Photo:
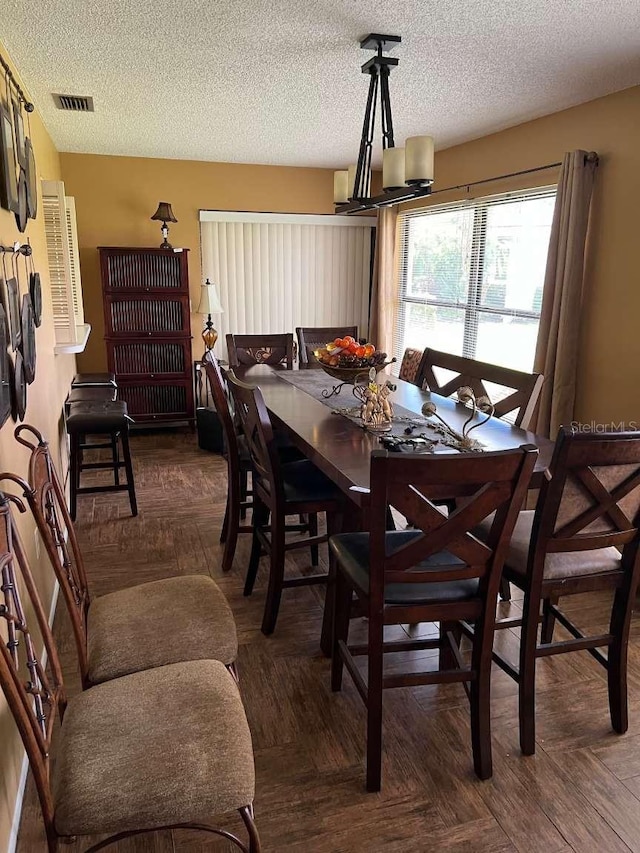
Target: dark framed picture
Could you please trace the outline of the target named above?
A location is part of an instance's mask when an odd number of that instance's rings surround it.
[[[9,358],[6,347],[2,345],[7,333],[7,320],[4,308],[0,305],[0,427],[2,427],[11,413],[12,383],[12,377],[10,369]]]
[[[9,110],[3,101],[0,105],[0,203],[2,207],[14,213],[18,213],[18,184],[13,129],[13,121]]]
[[[21,315],[21,343],[20,348],[23,358],[25,380],[27,384],[31,384],[35,380],[36,370],[36,345],[34,315],[30,294],[24,294],[22,298]]]
[[[17,279],[12,278],[6,280],[8,316],[9,320],[10,342],[12,350],[16,351],[21,341],[21,330],[20,301],[19,288]]]
[[[27,161],[24,128],[23,117],[21,103],[17,100],[13,100],[12,104],[15,135],[15,144],[16,158],[19,165],[22,169],[26,170],[27,166]]]

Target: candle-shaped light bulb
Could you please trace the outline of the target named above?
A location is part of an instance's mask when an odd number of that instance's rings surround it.
[[[405,145],[405,179],[407,184],[431,184],[434,179],[434,142],[431,136],[416,136],[407,139]]]
[[[405,149],[393,147],[383,151],[383,189],[386,190],[396,189],[405,186]]]
[[[334,204],[339,204],[346,203],[349,198],[349,175],[347,170],[334,171]]]

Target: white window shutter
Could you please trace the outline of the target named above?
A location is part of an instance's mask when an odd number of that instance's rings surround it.
[[[84,323],[84,318],[78,248],[75,207],[74,199],[64,195],[64,183],[55,181],[43,181],[43,209],[55,330],[57,343],[76,343],[82,333],[81,327]]]

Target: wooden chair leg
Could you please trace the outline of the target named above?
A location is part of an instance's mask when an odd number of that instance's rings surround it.
[[[244,593],[245,596],[250,596],[253,590],[259,566],[260,558],[262,554],[262,545],[257,534],[258,529],[267,524],[269,516],[268,508],[256,497],[254,501],[253,510],[253,524],[252,545],[247,575],[245,580]]]
[[[231,486],[229,482],[227,493],[227,496],[225,508],[225,513],[221,529],[219,541],[221,544],[225,543],[228,535],[229,523],[230,508],[231,490]]]
[[[335,593],[334,588],[337,572],[337,564],[336,559],[330,546],[328,552],[328,575],[325,593],[325,602],[321,632],[320,647],[325,657],[331,657],[333,653],[333,627],[335,600]],[[345,520],[344,513],[326,513],[327,534],[329,538],[343,531]]]
[[[530,589],[525,594],[522,622],[520,645],[519,680],[519,722],[521,751],[526,755],[531,755],[535,753],[535,683],[537,639],[540,605],[540,596],[532,594]]]
[[[114,484],[119,487],[120,484],[119,454],[118,441],[118,437],[117,433],[111,433],[111,441],[112,459],[114,474]]]
[[[610,624],[610,631],[614,638],[608,650],[608,666],[607,670],[609,702],[611,721],[614,731],[621,734],[627,731],[628,727],[627,655],[629,631],[635,596],[635,589],[631,592],[629,584],[625,584],[616,591],[613,603]]]
[[[453,669],[457,667],[457,662],[447,638],[447,633],[453,633],[459,645],[461,637],[461,633],[458,623],[450,622],[440,622],[439,626],[440,636],[439,663],[438,667],[442,670]]]
[[[248,471],[246,468],[242,468],[240,472],[240,501],[244,503],[247,499],[248,487]],[[242,521],[246,520],[246,513],[247,515],[246,507],[240,507],[240,518]]]
[[[129,498],[130,502],[131,512],[133,516],[137,516],[138,512],[133,471],[130,451],[129,438],[129,433],[128,428],[124,428],[121,433],[121,438],[123,449],[123,455],[127,480]]]
[[[223,572],[231,571],[235,554],[240,524],[240,485],[237,472],[232,472],[230,465],[228,471],[228,488],[224,522],[220,541],[225,543],[222,564]]]
[[[368,645],[368,664],[367,705],[366,789],[370,792],[378,792],[381,787],[382,752],[382,728],[383,632],[384,628],[381,614],[370,615],[369,620]]]
[[[283,586],[285,562],[285,519],[277,517],[272,513],[271,519],[270,568],[269,581],[261,631],[266,635],[272,634],[275,629],[278,616]]]
[[[331,690],[337,692],[341,690],[344,664],[339,648],[339,641],[347,642],[349,629],[352,591],[343,574],[338,567],[336,573],[335,582],[332,586],[333,636],[331,670]]]
[[[308,518],[309,536],[318,536],[318,517],[317,513],[311,513]],[[312,567],[317,567],[319,564],[319,546],[316,544],[310,546],[311,560]]]
[[[506,601],[511,600],[511,590],[509,581],[504,577],[502,577],[500,583],[500,596],[501,600]]]
[[[72,520],[76,521],[77,503],[77,490],[79,486],[80,473],[79,470],[79,449],[80,439],[77,433],[72,433],[70,441],[70,515]]]
[[[543,600],[542,612],[541,635],[541,643],[551,643],[553,640],[553,634],[556,620],[551,609],[551,605],[557,605],[559,600],[559,596],[555,595]]]
[[[484,618],[475,625],[472,656],[472,668],[476,673],[476,678],[471,681],[469,693],[470,703],[470,716],[473,760],[475,773],[482,781],[492,777],[492,755],[490,701],[493,631],[484,627]]]

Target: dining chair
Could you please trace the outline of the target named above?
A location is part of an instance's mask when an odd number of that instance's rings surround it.
[[[406,348],[403,355],[400,366],[398,376],[399,379],[421,386],[422,384],[419,378],[421,374],[421,368],[424,351],[411,348]]]
[[[44,821],[49,853],[56,853],[62,844],[74,843],[76,836],[105,834],[109,837],[89,847],[87,853],[99,850],[124,838],[163,829],[193,829],[223,836],[245,853],[260,853],[260,843],[253,816],[255,777],[251,736],[236,682],[221,662],[209,660],[189,661],[131,674],[100,685],[67,700],[58,652],[12,513],[11,501],[23,512],[26,508],[19,498],[0,492],[0,562],[3,570],[0,591],[0,684],[24,745],[32,771]],[[238,810],[248,832],[249,844],[213,824],[213,817]],[[36,644],[43,640],[46,657],[36,653]],[[41,640],[31,634],[32,613]],[[55,761],[51,756],[55,730]]]
[[[338,338],[350,336],[358,341],[358,325],[351,326],[327,327],[296,327],[296,333],[298,341],[299,365],[300,369],[313,368],[320,368],[320,364],[313,355],[313,351]]]
[[[326,542],[329,535],[340,531],[344,500],[342,492],[309,459],[282,465],[279,458],[273,428],[260,389],[240,381],[231,370],[228,376],[229,387],[242,424],[253,465],[253,537],[251,554],[244,590],[245,596],[252,593],[263,549],[270,558],[269,582],[262,626],[263,634],[270,635],[275,629],[283,589],[313,584],[326,583],[328,575],[324,573],[288,578],[284,577],[286,553],[291,550]],[[314,515],[326,513],[327,536],[314,534],[302,540],[285,541],[286,516],[305,514]]]
[[[514,425],[523,429],[528,429],[532,420],[542,387],[544,378],[541,374],[524,372],[428,348],[424,351],[417,378],[417,383],[431,391],[445,397],[452,396],[460,386],[470,386],[477,396],[487,396],[495,406],[495,416],[501,418],[507,417]],[[438,380],[435,370],[443,370],[456,375],[445,380]],[[497,393],[491,388],[487,388],[485,382],[492,386],[498,386]],[[504,390],[508,394],[502,397]]]
[[[640,435],[636,432],[605,433],[582,433],[560,428],[547,480],[542,486],[535,510],[524,510],[519,514],[505,560],[504,576],[524,592],[519,664],[518,669],[495,651],[494,659],[519,685],[520,744],[523,754],[533,754],[535,750],[535,680],[537,659],[586,649],[607,671],[609,704],[612,728],[622,734],[628,728],[627,671],[627,649],[631,617],[640,575]],[[557,607],[560,597],[602,590],[614,590],[608,631],[588,637]],[[556,621],[571,637],[553,640]],[[486,536],[492,522],[487,518],[477,530],[478,536]],[[496,628],[511,628],[521,620],[498,620]],[[538,638],[541,605],[542,623]],[[604,647],[608,652],[606,658],[600,650]]]
[[[246,510],[253,507],[253,492],[248,487],[248,480],[252,467],[251,457],[239,422],[234,419],[234,414],[231,408],[226,381],[213,352],[209,351],[204,357],[203,362],[214,405],[219,417],[223,432],[226,452],[228,481],[227,498],[224,518],[219,541],[224,544],[222,568],[227,573],[232,567],[239,534],[252,533],[252,526],[240,524]],[[288,524],[287,531],[309,532],[317,536],[317,516],[313,515],[307,520],[301,517],[298,525]],[[303,458],[296,448],[281,441],[278,445],[278,454],[281,462],[286,463]],[[312,565],[317,566],[319,559],[317,544],[311,546]]]
[[[535,464],[537,449],[531,445],[508,451],[468,454],[463,459],[449,455],[391,454],[386,451],[374,451],[371,456],[368,531],[331,536],[330,545],[336,560],[331,684],[334,691],[340,691],[345,664],[367,709],[366,790],[381,790],[382,729],[382,698],[384,689],[429,684],[463,682],[470,700],[473,761],[476,774],[483,780],[492,776],[490,713],[490,688],[493,635],[498,587],[507,544]],[[384,673],[384,654],[436,648],[440,649],[438,670]],[[440,622],[439,638],[384,641],[384,626],[419,622]],[[362,646],[347,644],[354,592],[367,619],[368,642]],[[463,662],[458,641],[460,620],[475,623],[470,665]],[[388,505],[413,519],[415,530],[387,532],[385,522]],[[449,515],[432,502],[435,497],[464,496],[466,502]],[[480,542],[470,531],[493,510],[495,514],[487,542]],[[354,659],[360,655],[367,655],[367,679],[363,676]]]
[[[225,597],[213,579],[207,575],[185,575],[153,581],[123,589],[95,598],[91,597],[82,555],[66,502],[64,489],[54,465],[47,442],[34,427],[24,424],[17,427],[14,434],[17,441],[30,450],[27,482],[14,474],[0,473],[0,481],[10,480],[20,486],[29,505],[60,587],[71,621],[84,688],[136,672],[179,662],[205,659],[220,660],[235,676],[238,644],[234,617]]]
[[[289,333],[279,334],[234,334],[228,333],[226,337],[229,364],[230,368],[260,364],[265,364],[274,366],[284,364],[288,370],[292,370],[295,357],[293,335]]]

